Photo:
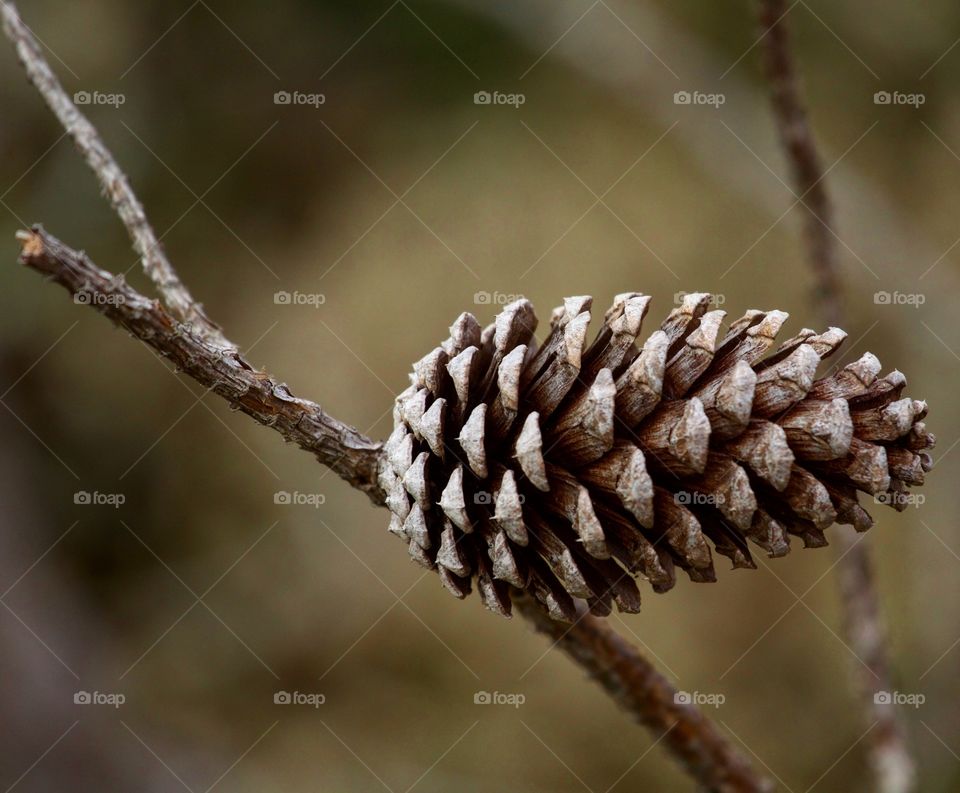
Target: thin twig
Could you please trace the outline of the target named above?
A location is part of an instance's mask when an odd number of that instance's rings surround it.
[[[167,258],[139,200],[131,188],[125,175],[91,123],[80,112],[62,86],[43,55],[39,43],[22,21],[16,8],[12,3],[0,0],[4,33],[11,42],[31,82],[72,139],[88,165],[95,173],[114,210],[124,225],[141,260],[144,271],[157,287],[170,311],[178,320],[194,324],[199,334],[222,347],[230,346],[217,325],[210,320],[182,282]]]
[[[806,210],[807,256],[817,284],[815,297],[827,325],[842,325],[843,288],[834,235],[832,209],[825,182],[825,174],[802,97],[785,18],[788,10],[786,0],[760,0],[760,19],[763,30],[763,66],[772,91],[772,105],[782,144],[790,161],[796,192],[803,200]],[[857,684],[867,723],[876,727],[870,731],[868,747],[875,788],[880,793],[910,793],[916,786],[915,765],[907,746],[904,729],[894,704],[875,698],[876,691],[892,691],[886,632],[874,579],[871,557],[866,544],[856,542],[849,532],[838,532],[840,595],[845,635],[850,646],[863,664],[856,665]]]
[[[20,261],[64,286],[70,293],[173,361],[178,368],[252,417],[313,454],[355,488],[362,490],[377,504],[384,504],[385,496],[377,480],[382,458],[382,446],[324,412],[318,404],[294,397],[285,385],[249,365],[195,302],[160,249],[141,206],[124,175],[90,123],[78,112],[61,88],[34,39],[10,3],[0,0],[6,36],[12,41],[33,82],[93,168],[144,259],[144,267],[165,296],[167,308],[132,289],[121,277],[100,269],[87,258],[37,227],[17,234],[22,246]],[[541,610],[521,601],[520,611],[538,627],[553,636],[574,661],[599,680],[607,694],[663,739],[666,747],[703,786],[718,793],[753,793],[770,789],[768,782],[754,772],[750,763],[701,712],[692,706],[676,704],[676,692],[642,655],[605,624],[587,614],[570,629],[551,622]]]
[[[177,368],[261,423],[275,429],[287,440],[312,453],[352,486],[368,494],[376,504],[383,504],[385,496],[376,481],[381,445],[327,414],[319,405],[293,396],[286,385],[250,365],[228,341],[227,349],[198,334],[195,326],[180,323],[164,306],[136,291],[122,278],[99,268],[85,255],[71,249],[36,226],[32,231],[18,233],[22,248],[21,261],[65,287],[81,303],[86,303],[174,362]]]

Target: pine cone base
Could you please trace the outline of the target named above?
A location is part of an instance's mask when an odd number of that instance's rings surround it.
[[[639,611],[641,596],[634,577],[646,578],[657,593],[674,587],[677,567],[695,582],[715,582],[714,554],[726,555],[735,567],[754,568],[751,544],[773,557],[786,555],[795,536],[807,547],[826,546],[825,529],[837,522],[865,532],[874,521],[856,498],[859,491],[901,511],[913,502],[908,488],[923,484],[935,439],[925,428],[926,403],[901,397],[906,380],[898,370],[881,377],[879,360],[870,353],[817,379],[819,364],[837,351],[847,334],[834,327],[821,334],[805,329],[770,353],[787,314],[750,310],[720,333],[725,311],[711,310],[709,293],[688,294],[639,349],[636,342],[651,299],[637,292],[617,295],[593,341],[586,344],[592,298],[572,296],[553,312],[549,331],[539,346],[534,339],[538,321],[529,300],[510,303],[485,330],[469,312],[459,315],[445,342],[414,364],[410,387],[397,397],[380,476],[391,514],[390,531],[406,540],[413,560],[438,573],[445,589],[462,599],[475,587],[486,608],[509,617],[512,589],[529,591],[556,620],[575,619],[575,598],[585,599],[594,615]]]

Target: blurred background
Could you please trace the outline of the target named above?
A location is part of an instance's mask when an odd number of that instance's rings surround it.
[[[389,434],[392,396],[404,388],[409,364],[437,344],[460,311],[472,309],[485,324],[513,294],[533,299],[543,324],[564,295],[591,293],[600,312],[619,291],[654,294],[653,328],[682,290],[715,292],[733,317],[752,307],[789,310],[788,335],[819,322],[801,246],[802,214],[775,137],[760,71],[754,6],[689,2],[410,0],[367,2],[37,0],[21,8],[70,94],[76,92],[132,181],[183,280],[252,360],[376,438]],[[460,604],[414,564],[366,498],[169,368],[149,350],[16,263],[15,229],[36,222],[148,292],[124,231],[99,194],[96,183],[5,47],[0,47],[0,233],[4,260],[0,308],[0,705],[6,722],[0,757],[0,789],[277,791],[691,790],[691,784],[654,744],[525,623],[488,615],[475,596]],[[917,509],[871,509],[878,523],[865,538],[874,553],[899,691],[925,700],[903,710],[926,792],[960,787],[960,569],[958,405],[960,259],[956,208],[960,195],[960,8],[935,0],[920,14],[898,2],[842,6],[811,0],[791,5],[788,16],[833,195],[849,304],[844,364],[868,349],[909,375],[909,395],[929,400],[938,463]],[[643,613],[613,620],[684,691],[724,695],[715,717],[788,790],[869,790],[861,716],[849,684],[858,661],[841,640],[833,550],[803,551],[795,541],[793,554],[748,573],[719,566],[717,585],[682,582],[665,597],[644,588]],[[473,704],[479,691],[524,695],[521,707]]]

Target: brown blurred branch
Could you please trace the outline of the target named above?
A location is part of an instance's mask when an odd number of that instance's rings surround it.
[[[92,125],[79,113],[48,65],[36,41],[11,3],[0,0],[5,34],[13,44],[30,78],[96,174],[143,260],[144,269],[163,295],[166,307],[134,290],[123,279],[97,267],[87,256],[72,249],[38,227],[18,234],[22,247],[20,262],[64,286],[80,303],[86,303],[171,360],[188,375],[236,407],[313,454],[355,488],[362,490],[378,505],[386,498],[376,478],[382,455],[381,445],[325,413],[318,404],[294,397],[285,385],[251,366],[195,302],[162,251],[143,210],[124,175]],[[537,606],[522,602],[520,612],[555,639],[571,658],[599,681],[610,696],[641,722],[655,731],[692,776],[708,789],[720,793],[758,793],[771,787],[710,721],[693,706],[675,704],[675,691],[639,652],[598,619],[586,614],[572,627],[552,622]]]
[[[760,19],[763,32],[763,68],[770,86],[773,111],[781,140],[791,166],[795,188],[807,211],[805,229],[808,259],[817,284],[815,299],[827,325],[843,325],[843,288],[834,235],[832,209],[826,187],[824,171],[802,96],[785,19],[789,9],[785,0],[760,0]],[[868,724],[877,726],[868,734],[870,761],[877,790],[881,793],[908,793],[916,788],[915,765],[907,747],[904,730],[893,703],[877,703],[873,694],[879,690],[892,691],[886,634],[868,546],[855,540],[848,531],[836,534],[840,558],[838,563],[841,603],[846,640],[862,663],[856,667],[857,684]]]
[[[229,345],[219,329],[206,315],[201,305],[195,301],[168,260],[147,218],[142,205],[132,190],[126,177],[92,125],[80,112],[63,88],[44,57],[36,40],[27,26],[23,23],[15,6],[5,0],[0,0],[4,33],[12,43],[29,79],[74,142],[77,148],[97,177],[114,210],[126,228],[146,274],[156,284],[172,314],[180,321],[194,324],[200,335],[221,346]]]
[[[534,599],[526,595],[514,598],[515,607],[532,623],[536,630],[547,635],[609,693],[613,692],[617,703],[656,735],[674,756],[711,791],[765,791],[774,789],[772,783],[759,777],[743,755],[736,751],[724,734],[697,707],[676,702],[676,690],[635,647],[623,639],[605,620],[589,615],[581,604],[576,624],[569,625],[552,620]]]
[[[826,188],[822,163],[801,95],[799,77],[796,71],[785,20],[788,9],[786,0],[760,0],[761,27],[764,34],[762,51],[764,71],[770,86],[773,112],[781,142],[786,152],[796,192],[806,210],[805,227],[810,263],[816,278],[815,299],[828,325],[839,326],[842,313],[842,287],[833,234],[833,210]]]

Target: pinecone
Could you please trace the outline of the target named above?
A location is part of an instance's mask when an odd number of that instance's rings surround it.
[[[836,327],[819,334],[806,328],[765,357],[788,314],[750,310],[719,335],[725,311],[709,310],[710,294],[688,294],[638,351],[635,342],[651,298],[635,292],[616,297],[593,343],[585,345],[592,298],[572,296],[553,312],[550,331],[539,347],[533,338],[538,322],[529,300],[510,303],[485,330],[469,312],[459,315],[447,340],[415,364],[411,386],[396,398],[394,430],[386,444],[381,479],[391,512],[390,531],[406,540],[413,560],[439,573],[443,586],[459,599],[469,594],[474,579],[485,607],[508,617],[512,588],[529,591],[558,620],[574,619],[574,598],[584,598],[594,614],[639,611],[640,595],[633,574],[646,578],[658,593],[673,588],[677,566],[696,582],[715,581],[711,547],[738,567],[755,568],[748,540],[774,558],[788,553],[792,534],[810,548],[827,545],[823,531],[836,521],[866,531],[873,521],[856,497],[858,489],[901,511],[912,502],[907,486],[921,485],[933,462],[927,451],[936,441],[925,429],[926,403],[900,397],[906,380],[898,370],[879,378],[880,362],[871,353],[817,380],[818,364],[837,350],[847,334]]]

